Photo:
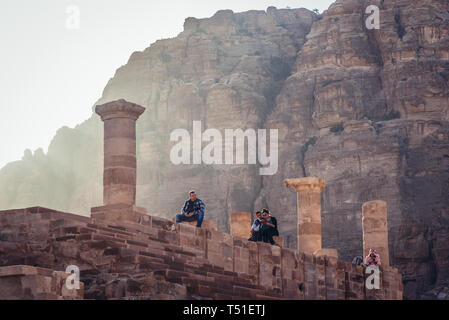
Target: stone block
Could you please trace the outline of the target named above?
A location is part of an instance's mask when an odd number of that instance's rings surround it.
[[[205,219],[204,221],[203,219],[202,229],[205,229],[214,231],[218,231],[217,221],[215,220],[209,220]]]
[[[234,286],[233,289],[233,294],[236,296],[247,297],[245,298],[255,299],[257,295],[262,295],[266,292],[264,290],[256,289],[251,289],[239,286]]]
[[[68,290],[65,286],[65,281],[69,275],[63,272],[59,272],[48,269],[28,266],[10,266],[6,267],[0,267],[0,300],[34,300],[45,299],[49,300],[72,299],[82,299],[84,287],[82,282],[79,289]]]
[[[167,243],[177,245],[179,245],[179,234],[176,232],[161,230],[159,230],[158,233],[158,240]]]
[[[274,236],[273,239],[277,245],[279,245],[282,249],[285,245],[285,239],[283,237],[279,236]]]
[[[230,223],[231,235],[243,238],[249,239],[252,222],[251,213],[247,212],[240,212],[236,213],[231,213],[230,218]]]
[[[207,233],[207,239],[212,241],[219,242],[223,242],[225,239],[225,234],[220,232],[211,230],[207,230],[206,235]]]
[[[194,225],[186,223],[181,223],[183,224],[178,224],[179,231],[181,234],[193,236],[195,235],[196,225],[196,224]]]
[[[301,292],[299,288],[300,286],[300,282],[293,280],[283,278],[282,280],[283,296],[285,299],[292,300],[303,300],[304,298],[304,294],[302,290]]]
[[[315,251],[314,254],[317,257],[332,257],[338,260],[338,253],[336,249],[322,249]]]
[[[249,273],[250,266],[248,264],[248,259],[244,259],[234,258],[234,266],[233,270],[236,272],[241,273]]]
[[[138,223],[142,220],[142,216],[147,215],[146,209],[138,207],[137,206],[124,203],[120,203],[116,204],[112,204],[98,207],[91,208],[91,215],[92,219],[101,220],[105,220],[115,222],[131,222]]]

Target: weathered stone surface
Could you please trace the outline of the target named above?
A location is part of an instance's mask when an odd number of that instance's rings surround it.
[[[310,177],[306,178],[287,179],[285,182],[287,188],[293,187],[297,193],[298,236],[298,250],[302,252],[313,253],[322,249],[321,204],[321,193],[325,187],[325,183],[323,179]]]
[[[251,231],[252,220],[251,213],[247,212],[234,212],[236,213],[231,213],[230,218],[230,227],[231,235],[235,237],[248,238],[250,237],[250,229]]]
[[[338,259],[338,253],[336,249],[322,249],[315,251],[313,254],[318,257],[325,257]]]
[[[387,212],[387,203],[383,201],[372,201],[364,204],[362,208],[363,245],[363,251],[364,257],[368,256],[371,249],[375,249],[380,256],[381,262],[384,266],[390,266],[388,237]]]
[[[69,288],[66,283],[69,274],[63,272],[23,265],[0,267],[0,300],[79,300],[84,298],[84,285],[81,281],[79,284],[79,289]]]
[[[116,222],[125,221],[139,223],[143,221],[149,217],[147,214],[147,210],[144,208],[137,207],[134,205],[123,203],[114,203],[116,204],[105,205],[107,206],[96,207],[91,209],[91,217],[98,220],[107,220]]]
[[[301,253],[295,250],[267,244],[250,242],[246,239],[211,230],[203,230],[187,224],[180,224],[173,228],[167,228],[172,222],[151,216],[150,220],[157,223],[148,226],[148,221],[135,222],[88,219],[81,221],[78,216],[53,211],[50,220],[35,219],[47,210],[40,208],[4,212],[0,212],[8,218],[0,221],[0,230],[8,230],[8,239],[0,239],[0,298],[11,299],[113,299],[235,299],[362,299],[368,298],[359,287],[363,284],[363,268],[355,268],[350,264],[345,264],[333,257],[324,257]],[[393,268],[382,268],[385,286],[381,294],[394,299],[402,299],[401,275]],[[68,275],[61,271],[70,265],[78,266],[82,284],[80,290],[68,290],[64,284]],[[339,270],[340,263],[348,276],[341,277]],[[35,233],[46,235],[36,242]]]

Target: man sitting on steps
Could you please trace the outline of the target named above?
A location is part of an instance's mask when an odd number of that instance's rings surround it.
[[[197,228],[201,228],[204,218],[205,211],[205,206],[204,202],[197,197],[196,192],[192,190],[189,193],[189,200],[186,201],[182,209],[182,213],[177,215],[176,216],[176,223],[197,221]]]
[[[256,218],[251,228],[251,236],[248,240],[248,241],[259,242],[257,241],[262,241],[262,234],[260,230],[262,223],[262,215],[261,211],[257,211],[256,214]]]

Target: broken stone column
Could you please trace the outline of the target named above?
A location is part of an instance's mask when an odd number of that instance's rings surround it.
[[[363,240],[363,246],[364,258],[368,255],[371,248],[375,249],[379,255],[383,266],[389,266],[390,264],[389,258],[388,235],[387,212],[387,202],[378,200],[365,203],[362,208],[362,218]]]
[[[309,177],[307,178],[287,179],[285,181],[287,188],[293,187],[297,193],[298,230],[298,251],[313,254],[322,248],[321,212],[321,193],[325,187],[325,181],[319,178]]]
[[[146,109],[135,104],[129,103],[124,100],[118,100],[102,105],[96,106],[96,112],[101,118],[104,123],[104,188],[103,192],[104,196],[104,205],[108,205],[121,203],[126,204],[135,205],[136,195],[136,168],[137,164],[136,155],[136,121]]]
[[[145,110],[143,107],[126,101],[122,99],[97,106],[95,110],[104,123],[104,152],[103,201],[104,207],[92,208],[92,214],[97,218],[109,218],[115,220],[131,220],[135,221],[138,216],[134,213],[146,213],[145,209],[135,207],[136,199],[136,171],[137,167],[136,150],[136,121]]]
[[[238,213],[232,213],[230,219],[231,231],[231,235],[236,237],[240,237],[248,239],[250,237],[250,233],[252,222],[251,213],[245,212],[240,212]]]

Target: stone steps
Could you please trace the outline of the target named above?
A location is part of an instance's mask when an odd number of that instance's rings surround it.
[[[31,224],[41,232],[48,229],[47,240],[59,246],[65,243],[81,245],[102,254],[98,256],[92,253],[96,270],[120,274],[151,274],[162,277],[167,282],[185,285],[188,290],[189,297],[212,298],[254,298],[258,295],[263,295],[267,294],[263,287],[252,284],[256,278],[249,275],[241,276],[235,272],[227,271],[222,267],[211,264],[209,260],[204,257],[204,251],[180,244],[181,239],[200,237],[205,239],[207,231],[188,225],[175,225],[174,231],[168,231],[171,222],[158,218],[150,220],[158,229],[148,225],[125,224],[118,226],[107,221],[90,221],[71,220],[66,217],[54,217],[55,213],[51,212],[50,219],[34,219],[26,220],[31,216],[19,215],[20,219],[28,221],[23,227],[17,225],[12,227],[24,231],[21,241],[29,237],[30,233],[24,232]]]
[[[155,233],[152,227],[147,226],[136,234],[131,233],[128,228],[111,226],[106,224],[91,223],[83,225],[76,223],[75,227],[64,221],[58,221],[54,226],[52,237],[55,241],[82,241],[96,249],[103,249],[106,257],[110,256],[114,257],[111,262],[112,266],[110,271],[117,273],[133,273],[150,272],[155,275],[163,276],[164,280],[174,283],[186,285],[191,296],[209,297],[211,296],[231,298],[254,298],[258,295],[265,295],[266,293],[263,287],[252,284],[256,277],[248,275],[239,278],[237,273],[223,270],[224,268],[213,265],[206,259],[186,250],[183,246],[165,242],[165,237],[159,238],[152,237]],[[182,234],[187,234],[193,236],[198,232],[197,228],[184,225],[178,226]],[[165,233],[169,231],[161,230]]]
[[[33,208],[5,213],[0,212],[0,265],[29,265],[64,271],[67,264],[80,266],[82,280],[85,284],[86,297],[90,299],[144,299],[149,298],[220,299],[362,299],[368,296],[363,290],[364,268],[354,268],[351,264],[324,257],[320,257],[262,243],[253,243],[241,238],[212,230],[196,228],[187,224],[174,224],[170,221],[157,217],[145,216],[141,223],[117,222],[80,217],[41,208]],[[397,270],[393,268],[382,268],[382,284],[386,286],[385,292],[369,298],[385,297],[400,298],[402,288]],[[110,288],[116,282],[126,287],[125,291]]]

